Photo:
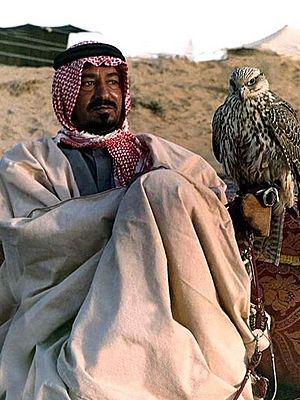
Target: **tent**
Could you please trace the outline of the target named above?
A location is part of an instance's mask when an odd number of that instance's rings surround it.
[[[261,50],[266,51],[272,51],[278,54],[289,56],[296,58],[300,58],[300,29],[285,25],[284,27],[272,34],[262,39],[249,44],[243,46],[244,48]]]
[[[55,27],[43,27],[30,24],[26,24],[18,26],[5,28],[0,28],[0,64],[23,66],[48,66],[52,65],[53,59],[56,54],[66,48],[67,46],[69,34],[73,32],[85,32],[83,29],[70,25]]]

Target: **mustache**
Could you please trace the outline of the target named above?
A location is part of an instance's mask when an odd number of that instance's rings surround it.
[[[87,108],[88,111],[90,111],[95,108],[103,106],[111,106],[117,109],[117,105],[114,101],[105,99],[95,98],[97,99],[92,100],[89,104]]]

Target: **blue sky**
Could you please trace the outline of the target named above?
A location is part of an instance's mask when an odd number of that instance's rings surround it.
[[[149,1],[139,0],[86,0],[81,4],[73,0],[11,0],[2,7],[0,18],[0,27],[11,26],[27,23],[48,26],[57,26],[67,24],[72,24],[90,30],[100,32],[120,45],[138,49],[142,49],[146,52],[171,52],[186,45],[191,41],[195,47],[205,50],[227,47],[233,47],[260,39],[276,31],[286,24],[300,28],[300,0],[294,0],[205,0],[153,0]]]

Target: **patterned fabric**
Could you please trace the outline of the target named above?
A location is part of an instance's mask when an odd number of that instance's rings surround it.
[[[271,318],[271,336],[274,349],[276,367],[278,382],[278,399],[286,400],[295,399],[294,393],[300,396],[300,218],[295,219],[288,213],[284,213],[282,218],[273,219],[273,224],[270,237],[262,241],[257,240],[258,245],[255,251],[258,279],[264,294],[265,309]],[[259,366],[261,374],[268,377],[274,385],[270,352],[266,350]],[[233,199],[237,190],[237,186],[228,177],[222,176],[227,186],[226,194],[229,201]],[[292,393],[290,398],[286,393]],[[277,235],[276,243],[276,233],[281,233]]]
[[[271,332],[274,349],[278,379],[280,384],[285,384],[290,385],[296,388],[300,391],[300,221],[286,214],[283,229],[283,239],[280,257],[280,264],[277,266],[260,257],[256,261],[258,272],[259,281],[263,289],[265,302],[266,311],[270,314],[272,321],[272,325]],[[269,355],[267,351],[262,363],[262,370],[271,375],[271,364]]]
[[[107,56],[97,56],[78,59],[68,64],[62,66],[55,72],[52,87],[52,101],[54,110],[57,117],[63,128],[58,133],[54,139],[55,143],[64,143],[71,147],[78,148],[86,147],[95,148],[107,148],[113,160],[113,166],[115,182],[116,186],[126,186],[136,173],[144,172],[150,169],[152,164],[151,157],[148,148],[140,142],[138,138],[130,131],[127,118],[131,105],[131,100],[128,75],[128,67],[127,63],[118,58]],[[82,131],[78,131],[72,121],[72,113],[80,90],[81,82],[81,77],[84,65],[87,62],[97,66],[113,66],[118,68],[122,75],[124,107],[124,115],[117,130],[105,136],[91,134]],[[83,42],[74,46],[77,46],[93,42]]]

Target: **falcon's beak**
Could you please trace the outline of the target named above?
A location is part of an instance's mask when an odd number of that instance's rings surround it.
[[[247,93],[248,91],[246,87],[244,86],[242,86],[239,91],[239,97],[241,101],[244,101],[247,97]]]

